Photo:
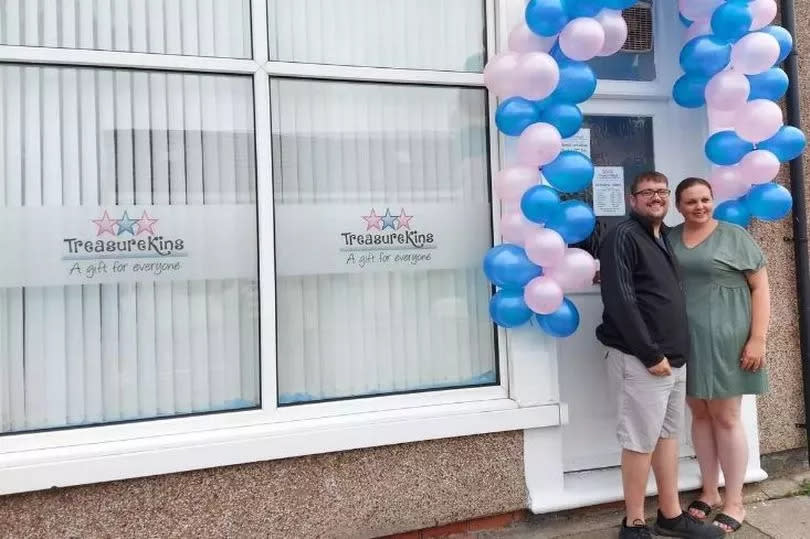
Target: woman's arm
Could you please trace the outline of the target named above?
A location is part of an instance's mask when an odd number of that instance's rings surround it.
[[[744,370],[753,371],[759,370],[764,364],[766,345],[770,316],[770,295],[767,269],[763,268],[746,276],[751,293],[752,301],[752,317],[750,333],[741,358],[741,366]]]

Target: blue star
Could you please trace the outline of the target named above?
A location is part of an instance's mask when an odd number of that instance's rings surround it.
[[[122,235],[124,232],[128,232],[134,236],[135,234],[134,227],[138,220],[130,219],[126,211],[122,214],[122,218],[118,220],[118,235]]]
[[[385,215],[381,217],[382,223],[383,223],[382,230],[385,230],[386,228],[390,228],[394,231],[396,229],[395,224],[397,217],[392,215],[389,208],[387,208]]]

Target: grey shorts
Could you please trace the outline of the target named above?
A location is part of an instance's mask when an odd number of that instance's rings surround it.
[[[609,376],[614,396],[618,406],[617,438],[622,448],[639,453],[651,453],[655,448],[659,438],[669,438],[678,437],[684,423],[686,384],[686,366],[672,368],[672,376],[660,377],[652,375],[637,357],[609,348],[607,354]]]

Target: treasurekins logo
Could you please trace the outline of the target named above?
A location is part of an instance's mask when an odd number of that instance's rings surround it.
[[[367,215],[360,216],[365,226],[365,232],[344,232],[340,234],[344,243],[344,250],[361,249],[365,247],[381,247],[391,249],[419,249],[435,247],[435,238],[433,233],[420,231],[412,228],[413,215],[408,215],[404,207],[400,211],[398,216],[387,207],[383,215],[379,215],[376,209],[372,208]]]
[[[103,214],[100,218],[90,220],[92,233],[88,230],[88,236],[64,238],[63,243],[66,250],[65,259],[74,259],[79,257],[98,258],[117,256],[127,256],[141,258],[177,256],[185,247],[183,238],[168,238],[158,234],[157,227],[159,220],[150,216],[147,211],[143,211],[139,219],[132,218],[126,209],[118,219],[112,218],[106,209]]]

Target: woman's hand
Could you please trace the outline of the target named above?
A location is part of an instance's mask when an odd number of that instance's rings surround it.
[[[765,338],[759,337],[750,337],[743,350],[741,361],[741,368],[746,371],[755,372],[759,370],[764,366],[766,349],[766,342]]]

